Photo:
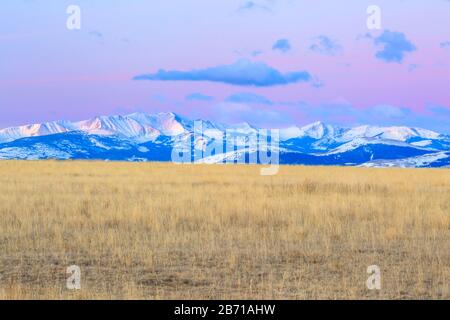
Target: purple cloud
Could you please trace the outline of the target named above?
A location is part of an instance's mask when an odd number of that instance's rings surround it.
[[[324,35],[321,35],[317,37],[316,36],[315,43],[310,46],[310,50],[317,53],[324,55],[328,55],[333,56],[339,53],[342,49],[342,47],[334,40]]]
[[[281,53],[285,53],[291,50],[291,46],[289,41],[286,39],[279,39],[273,44],[272,49],[273,50],[277,50],[283,52]]]
[[[383,46],[383,49],[377,52],[375,56],[379,59],[389,63],[392,62],[398,63],[402,63],[405,55],[407,53],[413,52],[417,50],[416,46],[406,38],[405,34],[398,32],[393,32],[386,29],[380,36],[373,38],[374,44]]]
[[[182,71],[172,70],[173,71],[160,70],[155,73],[139,75],[132,79],[136,80],[165,81],[204,81],[224,83],[232,85],[243,86],[269,87],[271,86],[286,85],[299,82],[310,82],[314,80],[308,71],[298,71],[283,73],[272,67],[262,62],[254,62],[247,59],[242,59],[230,65],[223,65],[202,69],[198,69],[186,71]]]

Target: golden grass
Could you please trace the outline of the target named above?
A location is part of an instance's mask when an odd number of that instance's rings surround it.
[[[428,298],[449,299],[450,255],[450,170],[392,169],[282,166],[277,176],[260,176],[258,166],[214,165],[183,165],[150,163],[62,162],[50,161],[34,162],[1,161],[0,169],[0,298],[5,299],[125,299],[134,298],[157,299],[239,298],[270,299]],[[66,267],[73,264],[80,266],[82,273],[82,290],[69,291],[66,287]],[[366,289],[367,267],[374,264],[381,267],[382,289],[373,291]]]

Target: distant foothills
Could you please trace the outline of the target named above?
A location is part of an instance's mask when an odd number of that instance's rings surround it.
[[[194,161],[205,163],[228,163],[243,157],[251,157],[257,147],[250,137],[272,131],[259,129],[247,123],[231,125],[201,120],[193,120],[168,112],[155,114],[137,113],[126,115],[102,116],[75,122],[64,120],[0,129],[0,159],[14,159],[29,160],[50,159],[67,160],[72,159],[122,161],[172,161],[173,148],[181,141],[189,141],[195,154],[211,146],[216,146],[213,153]],[[425,129],[401,126],[393,126],[387,127],[366,125],[349,128],[316,122],[302,127],[294,126],[276,131],[277,143],[268,144],[269,151],[279,154],[279,164],[357,166],[380,167],[450,167],[450,136]],[[221,140],[231,138],[235,141],[240,141],[233,150],[218,147]]]

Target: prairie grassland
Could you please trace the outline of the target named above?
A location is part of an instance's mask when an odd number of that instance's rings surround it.
[[[0,169],[0,299],[194,299],[208,298],[225,299],[333,299],[342,298],[449,299],[450,256],[450,170],[392,169],[282,166],[277,176],[259,176],[259,166],[215,165],[184,165],[148,163],[66,162],[47,161],[37,162],[1,161]],[[81,267],[81,290],[67,290],[66,285],[66,267],[74,264]],[[367,267],[375,264],[381,268],[382,290],[366,289]]]

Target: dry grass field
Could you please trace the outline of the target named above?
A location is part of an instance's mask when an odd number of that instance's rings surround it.
[[[260,176],[258,166],[212,165],[183,165],[151,163],[66,162],[47,161],[37,162],[1,161],[0,169],[0,299],[7,299],[226,299],[230,298],[295,299],[413,299],[449,299],[450,259],[450,170],[389,169],[283,166],[276,176]],[[66,289],[66,267],[74,264],[81,267],[81,290]],[[381,268],[382,290],[366,289],[367,267],[375,264]]]

